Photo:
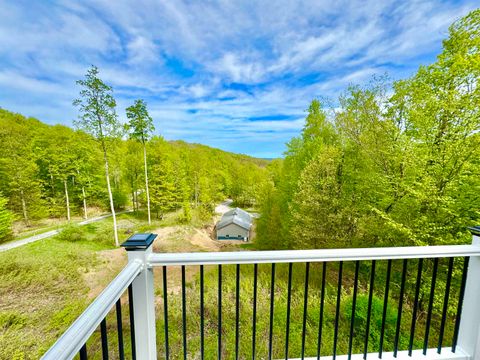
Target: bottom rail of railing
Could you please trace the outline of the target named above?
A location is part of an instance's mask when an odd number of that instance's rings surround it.
[[[455,353],[451,351],[451,348],[442,348],[440,355],[437,348],[427,350],[426,354],[424,354],[422,349],[417,350],[413,350],[411,356],[409,355],[409,351],[398,351],[396,357],[395,357],[393,352],[383,352],[381,359],[378,353],[368,353],[366,357],[362,354],[342,355],[333,356],[309,357],[305,357],[304,359],[298,358],[291,358],[288,360],[362,360],[375,360],[379,359],[384,360],[436,360],[471,360],[471,357],[464,353],[461,349],[457,349]]]

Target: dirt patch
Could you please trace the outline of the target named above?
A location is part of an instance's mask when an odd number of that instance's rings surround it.
[[[208,252],[231,251],[238,251],[243,250],[238,246],[245,243],[237,240],[223,241],[219,241],[215,239],[214,221],[212,223],[202,228],[195,228],[189,225],[179,225],[163,227],[158,228],[152,231],[157,237],[153,244],[153,251],[159,253],[186,252]],[[90,289],[89,294],[89,299],[97,296],[105,286],[122,268],[127,262],[127,256],[124,249],[113,249],[115,250],[100,251],[98,255],[102,263],[96,270],[85,274],[85,280]],[[177,293],[181,292],[181,266],[172,266],[168,268],[168,292]],[[154,270],[155,287],[158,295],[162,294],[162,268],[157,266]],[[199,270],[199,266],[187,266],[185,274],[187,282],[193,281]],[[162,296],[156,296],[157,306],[162,300]]]
[[[211,233],[207,232],[209,231],[205,229],[197,230],[199,229],[194,229],[195,231],[190,241],[191,244],[198,247],[202,248],[202,250],[210,252],[213,252],[220,251],[221,245],[216,241],[211,238]]]
[[[92,299],[99,295],[100,293],[105,287],[121,270],[127,263],[127,254],[123,248],[119,248],[117,249],[100,251],[96,254],[101,263],[95,270],[88,272],[84,274],[84,279],[89,289],[88,298]]]

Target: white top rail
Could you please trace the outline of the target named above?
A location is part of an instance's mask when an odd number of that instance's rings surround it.
[[[201,265],[234,264],[273,263],[308,262],[323,262],[369,260],[407,259],[414,258],[436,258],[451,257],[480,256],[480,246],[476,245],[450,245],[446,246],[399,247],[370,248],[340,249],[308,250],[255,251],[221,252],[183,253],[152,253],[148,258],[148,266],[179,265]]]
[[[128,263],[126,266],[77,319],[56,342],[44,355],[41,359],[48,360],[63,360],[72,359],[78,352],[118,300],[131,283],[142,270],[143,264],[140,260],[135,260]]]

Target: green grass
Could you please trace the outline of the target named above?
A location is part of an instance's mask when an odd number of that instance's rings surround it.
[[[103,244],[99,245],[94,242],[82,242],[74,243],[62,241],[53,238],[11,250],[0,255],[0,320],[0,359],[24,359],[37,358],[47,349],[47,345],[60,334],[62,330],[76,318],[87,305],[86,293],[87,287],[81,275],[94,269],[99,265],[95,251],[106,248]]]
[[[96,274],[95,283],[102,288],[108,284],[122,267],[123,263],[106,264],[98,254],[99,251],[114,249],[113,238],[112,219],[108,218],[97,222],[82,226],[74,224],[66,225],[59,235],[4,252],[0,253],[0,360],[15,359],[38,359],[82,312],[92,300],[88,293],[92,284],[88,284],[89,274]],[[151,225],[146,225],[146,213],[134,213],[120,214],[117,218],[120,242],[126,240],[133,232],[146,231],[161,227],[178,224],[179,212],[167,214],[163,220],[154,219]],[[90,354],[92,358],[99,356],[96,333],[88,343],[92,343]],[[128,308],[124,312],[126,330],[125,337],[128,338]],[[114,315],[109,315],[109,326],[115,326]],[[115,339],[110,339],[112,352],[116,348]],[[105,271],[106,266],[114,268]]]
[[[89,287],[85,279],[89,272],[99,271],[103,264],[96,252],[113,248],[113,240],[112,219],[108,219],[83,226],[68,225],[63,232],[56,236],[1,253],[0,260],[0,359],[36,359],[45,352],[52,343],[76,318],[86,307],[91,300],[88,296]],[[103,275],[99,282],[106,285],[117,274],[110,272]],[[130,235],[121,230],[119,236],[123,240]],[[126,219],[120,219],[119,224],[125,224]],[[119,270],[122,264],[117,264]]]
[[[235,265],[222,266],[222,358],[231,359],[235,357],[235,325],[236,321],[235,306]],[[252,357],[253,280],[253,265],[241,265],[240,280],[240,342],[239,351],[241,360]],[[273,358],[285,358],[287,308],[288,264],[279,264],[276,268],[276,274],[273,333]],[[205,266],[205,349],[208,359],[217,358],[218,292],[218,271],[216,266]],[[268,358],[268,349],[270,298],[270,283],[271,265],[259,264],[258,283],[256,345],[256,356],[261,359]],[[301,354],[303,313],[305,264],[294,264],[292,286],[289,341],[289,358],[299,358]],[[317,355],[321,273],[321,265],[313,264],[310,270],[307,319],[305,337],[305,355],[312,357]],[[200,349],[200,325],[199,280],[197,274],[188,284],[186,291],[187,305],[187,338],[188,358],[198,358]],[[327,271],[327,280],[321,352],[322,355],[332,355],[333,347],[337,289],[337,266],[333,265]],[[344,354],[348,352],[351,319],[353,267],[345,264],[339,319],[337,354]],[[169,309],[169,336],[170,354],[172,359],[179,359],[183,357],[182,328],[182,312],[181,291],[169,281]],[[368,274],[362,274],[360,282],[354,327],[353,353],[363,353],[368,297]],[[369,352],[378,352],[383,308],[383,280],[381,276],[377,280],[378,288],[373,299],[369,346]],[[398,300],[395,285],[390,296],[387,311],[383,351],[393,351],[397,319]],[[399,343],[399,349],[404,351],[408,348],[412,309],[410,300],[404,302]],[[158,357],[162,359],[165,355],[164,319],[161,306],[157,311],[157,333]],[[425,329],[426,310],[422,308],[416,322],[417,328],[413,348],[422,348]],[[429,347],[437,347],[441,311],[436,311],[432,319]],[[450,318],[446,328],[444,346],[451,345],[454,320]],[[436,301],[441,303],[442,295],[441,291],[437,291]],[[162,296],[163,292],[159,290],[156,296]],[[410,288],[407,296],[413,295]],[[174,268],[169,269],[170,276]],[[425,300],[421,306],[426,307]]]

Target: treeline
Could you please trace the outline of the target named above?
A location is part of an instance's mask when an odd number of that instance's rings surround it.
[[[351,86],[338,100],[338,106],[334,111],[318,100],[311,101],[302,134],[288,143],[285,159],[273,161],[269,166],[272,184],[263,195],[262,217],[258,222],[258,247],[263,248],[326,248],[445,244],[471,241],[467,226],[477,225],[480,220],[480,86],[480,9],[453,24],[449,30],[449,38],[443,42],[443,50],[434,64],[421,67],[413,77],[387,85],[386,79],[375,79],[366,86]]]
[[[109,201],[106,184],[103,153],[100,143],[89,134],[60,125],[50,126],[31,118],[0,109],[0,238],[5,239],[11,236],[12,219],[21,220],[28,225],[34,220],[50,217],[66,217],[77,215],[87,218],[92,208],[99,208],[103,211],[109,211]],[[266,181],[265,161],[181,141],[169,142],[158,136],[154,136],[146,143],[148,171],[152,217],[160,218],[168,211],[183,209],[185,221],[189,220],[190,209],[195,209],[205,216],[210,216],[216,202],[232,196],[239,204],[248,205],[256,201],[260,188]],[[128,139],[124,136],[106,139],[114,208],[119,209],[128,207],[136,209],[146,208],[144,155],[142,143],[134,139]]]

